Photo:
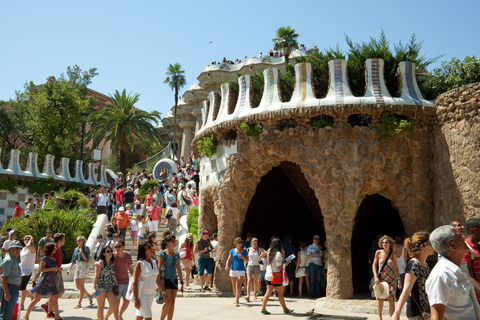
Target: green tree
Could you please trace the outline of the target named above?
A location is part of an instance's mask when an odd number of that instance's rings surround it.
[[[170,88],[174,91],[175,106],[174,107],[174,127],[173,140],[176,144],[176,122],[177,118],[178,98],[178,93],[180,89],[186,85],[186,78],[184,74],[185,72],[181,67],[180,63],[176,62],[178,63],[173,64],[169,64],[166,74],[167,76],[164,81],[164,83],[168,84]],[[175,158],[177,149],[174,144],[173,148],[174,152],[174,156]]]
[[[281,27],[277,30],[277,34],[276,38],[272,39],[274,46],[274,50],[283,50],[284,56],[285,56],[285,60],[288,65],[289,61],[289,56],[292,49],[297,49],[299,46],[297,40],[299,34],[295,33],[295,29],[293,29],[289,26],[285,27]]]
[[[427,78],[425,87],[425,90],[429,90],[429,95],[432,97],[436,97],[442,93],[470,83],[480,82],[480,59],[475,56],[467,56],[463,61],[455,57],[450,61],[443,61],[440,68],[435,68]]]
[[[125,89],[120,93],[117,89],[112,97],[113,103],[106,105],[104,109],[92,112],[87,120],[91,125],[90,131],[87,137],[87,141],[93,140],[93,145],[98,145],[103,138],[107,141],[111,141],[112,148],[120,148],[120,171],[125,173],[127,159],[128,145],[132,152],[135,144],[135,139],[148,139],[160,143],[161,141],[159,132],[155,126],[161,119],[159,111],[154,111],[150,113],[142,110],[136,109],[134,105],[138,102],[140,95],[137,93],[133,95],[130,92],[127,96]]]

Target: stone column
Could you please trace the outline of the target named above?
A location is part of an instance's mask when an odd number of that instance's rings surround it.
[[[191,143],[194,137],[194,130],[196,125],[196,121],[182,121],[179,125],[183,130],[181,150],[180,154],[187,158],[189,156],[192,154],[192,150]]]
[[[196,120],[195,127],[195,133],[201,128],[203,124],[202,121],[202,102],[200,101],[195,101],[194,103],[194,107],[192,113]]]

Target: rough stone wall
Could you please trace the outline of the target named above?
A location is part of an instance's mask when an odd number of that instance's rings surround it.
[[[370,127],[351,127],[346,121],[348,114],[332,108],[332,113],[337,115],[334,126],[318,129],[311,127],[308,117],[296,117],[297,127],[280,132],[279,119],[266,118],[262,123],[267,127],[255,143],[238,130],[238,153],[227,158],[227,167],[223,184],[205,187],[202,191],[202,211],[200,221],[200,227],[207,227],[213,220],[211,216],[211,205],[218,221],[219,243],[215,279],[215,285],[222,290],[231,290],[230,278],[224,270],[229,251],[233,246],[233,238],[241,234],[248,206],[262,177],[283,161],[289,161],[299,165],[309,185],[314,191],[323,214],[327,240],[329,244],[329,262],[327,296],[337,298],[351,298],[353,294],[351,263],[351,239],[357,210],[365,196],[377,193],[391,200],[394,207],[398,210],[408,234],[423,229],[428,229],[432,226],[433,207],[430,164],[432,157],[430,112],[420,112],[416,115],[421,117],[415,138],[409,138],[403,133],[385,142],[381,142],[378,127],[381,111],[376,114]],[[349,111],[353,113],[363,113],[375,107],[355,106]]]
[[[480,217],[480,117],[478,109],[480,102],[480,83],[474,83],[447,92],[439,96],[436,101],[436,110],[438,125],[434,133],[435,142],[434,175],[435,225],[447,224],[453,220],[463,221],[472,217]]]

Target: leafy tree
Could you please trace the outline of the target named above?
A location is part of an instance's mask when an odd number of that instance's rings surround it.
[[[117,89],[112,97],[113,103],[106,105],[104,109],[91,113],[87,120],[91,125],[90,131],[87,137],[87,141],[93,140],[93,145],[98,145],[101,140],[111,141],[112,148],[120,148],[120,171],[125,173],[127,161],[127,156],[128,148],[132,152],[135,144],[135,139],[143,139],[147,138],[160,143],[161,142],[160,135],[154,124],[158,124],[161,117],[159,111],[148,112],[134,108],[140,97],[138,93],[132,95],[130,92],[127,96],[125,88],[121,94]]]
[[[174,108],[174,127],[173,140],[175,143],[176,135],[176,122],[177,118],[178,98],[178,94],[179,90],[186,85],[186,78],[184,74],[185,72],[181,67],[180,63],[176,62],[178,63],[173,64],[169,64],[166,74],[167,76],[164,81],[164,83],[168,84],[171,89],[174,90],[175,107]],[[174,157],[176,156],[176,149],[177,148],[173,147]]]
[[[429,77],[426,77],[425,89],[431,97],[435,97],[445,92],[470,83],[480,82],[480,59],[475,56],[467,56],[463,61],[455,57],[450,61],[443,61],[441,67],[434,69]]]
[[[19,149],[23,143],[19,134],[23,129],[23,120],[21,124],[15,119],[13,114],[13,110],[4,106],[0,106],[0,138],[2,150],[2,153],[8,153],[12,149]]]
[[[285,56],[285,60],[288,65],[289,61],[289,56],[292,49],[297,49],[299,46],[297,40],[299,34],[295,33],[295,29],[293,29],[289,26],[285,27],[281,27],[277,30],[277,34],[276,38],[272,39],[274,46],[274,50],[283,50],[284,56]]]

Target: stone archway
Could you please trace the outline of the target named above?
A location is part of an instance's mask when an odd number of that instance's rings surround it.
[[[355,219],[355,223],[352,234],[351,243],[352,274],[354,293],[358,295],[369,294],[368,285],[372,276],[371,267],[369,260],[370,251],[378,249],[377,240],[377,235],[390,235],[394,240],[397,235],[405,234],[405,227],[397,209],[392,206],[392,201],[378,194],[366,195],[358,209]]]
[[[297,246],[299,241],[305,241],[309,244],[313,235],[318,234],[325,240],[325,233],[322,214],[313,189],[311,189],[302,172],[299,165],[285,161],[273,168],[265,175],[261,179],[259,183],[248,207],[242,231],[242,237],[245,237],[248,232],[252,233],[261,240],[265,240],[267,245],[271,236],[275,236],[279,237],[283,240],[284,236],[288,235],[292,236],[293,242]]]

